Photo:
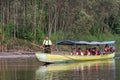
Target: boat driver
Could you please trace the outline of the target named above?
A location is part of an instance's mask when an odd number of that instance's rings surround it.
[[[46,36],[44,41],[43,42],[43,46],[45,54],[46,53],[51,53],[51,51],[52,41],[50,40],[48,36]]]

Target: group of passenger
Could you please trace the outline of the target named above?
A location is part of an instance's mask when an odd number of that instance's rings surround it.
[[[96,47],[94,48],[90,49],[92,48],[86,48],[85,52],[84,50],[83,52],[81,48],[75,49],[77,48],[74,48],[71,54],[72,55],[79,55],[83,56],[83,55],[87,56],[88,54],[88,56],[93,55],[99,55],[99,50],[96,49]]]
[[[81,48],[75,49],[77,48],[73,48],[71,55],[79,55],[84,56],[97,55],[104,54],[102,55],[107,54],[109,54],[115,51],[115,47],[113,46],[110,47],[108,44],[106,44],[104,50],[102,51],[97,49],[96,47],[92,48],[86,48],[86,50],[84,52]]]

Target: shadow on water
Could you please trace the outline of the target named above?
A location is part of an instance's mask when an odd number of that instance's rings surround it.
[[[107,60],[105,61],[94,61],[80,62],[72,63],[56,64],[52,64],[45,66],[47,65],[43,66],[40,66],[36,71],[36,80],[115,80],[115,61],[113,60]]]

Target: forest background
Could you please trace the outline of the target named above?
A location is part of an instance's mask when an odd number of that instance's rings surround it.
[[[116,42],[116,48],[119,52],[120,48],[120,0],[0,0],[0,44],[1,46],[6,45],[8,50],[9,49],[28,49],[35,50],[40,49],[30,43],[34,43],[38,45],[42,45],[42,41],[43,41],[46,35],[48,35],[54,44],[58,41],[61,40],[70,40],[81,41],[79,40],[86,41],[104,41],[115,40]]]

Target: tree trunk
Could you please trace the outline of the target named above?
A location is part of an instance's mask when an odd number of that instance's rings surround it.
[[[7,24],[9,22],[10,16],[10,1],[8,0],[7,3]]]
[[[2,2],[2,8],[1,6],[2,10],[1,8],[2,14],[2,43],[4,39],[4,32],[5,20],[5,4],[6,3]]]
[[[36,15],[37,11],[36,13],[37,8],[37,4],[36,0],[34,0],[34,23],[33,21],[34,27],[33,26],[34,30],[33,28],[34,32],[34,43],[36,40],[36,26],[37,28],[36,23],[36,17],[37,13]]]
[[[16,11],[17,13],[16,9],[17,5],[16,7],[17,1],[18,0],[14,0],[14,27],[13,36],[14,40],[16,37],[16,24],[17,20],[16,22],[17,16],[15,15],[17,15]]]

